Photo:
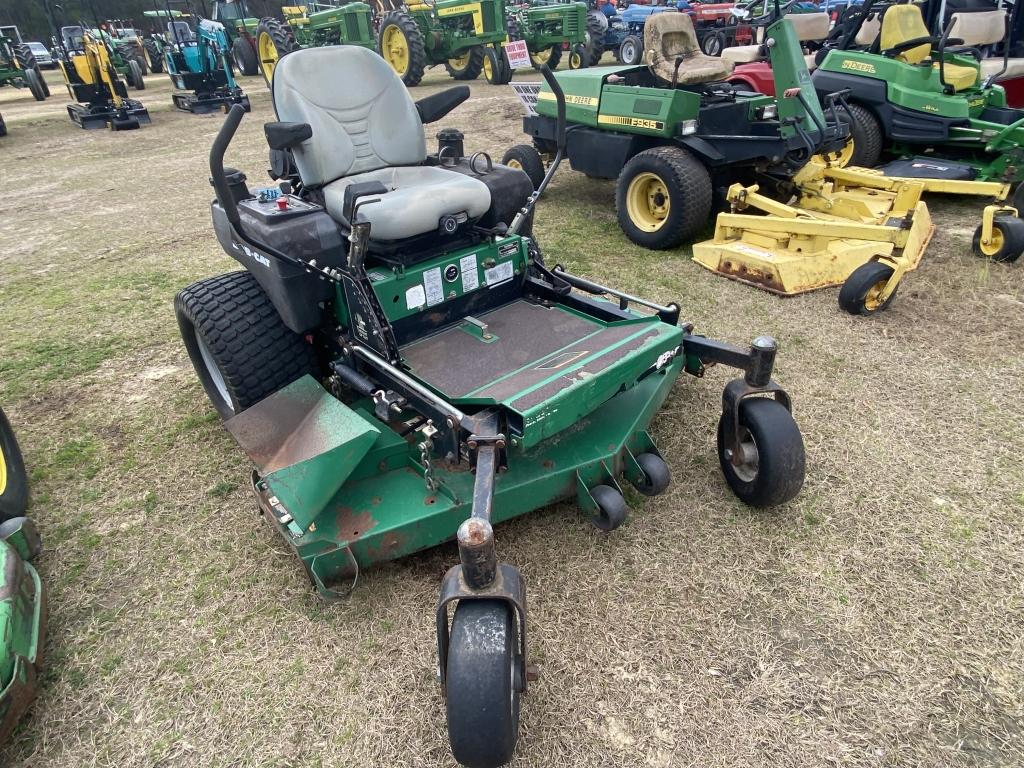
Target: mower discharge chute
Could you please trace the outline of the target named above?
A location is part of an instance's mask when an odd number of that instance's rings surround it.
[[[785,393],[771,378],[777,344],[763,336],[744,349],[695,335],[675,304],[663,305],[608,288],[545,263],[532,232],[533,208],[564,152],[564,98],[549,69],[543,70],[561,107],[555,160],[537,192],[522,172],[464,152],[461,132],[441,130],[437,154],[427,154],[423,126],[441,119],[470,95],[465,85],[414,102],[398,76],[381,58],[361,47],[340,46],[296,51],[280,61],[273,79],[277,121],[265,125],[276,189],[250,190],[243,173],[223,166],[224,153],[245,113],[234,106],[211,151],[214,227],[223,249],[246,269],[185,287],[174,302],[183,339],[201,382],[232,434],[257,466],[252,482],[261,510],[297,554],[320,595],[331,599],[348,593],[360,570],[456,538],[461,562],[445,575],[436,612],[440,678],[446,692],[450,741],[457,761],[470,766],[498,766],[511,759],[518,733],[519,698],[534,675],[527,656],[525,585],[516,567],[497,561],[493,525],[560,500],[575,499],[599,529],[613,530],[627,517],[621,481],[652,497],[668,487],[669,470],[647,429],[680,373],[699,375],[714,362],[742,369],[743,375],[726,385],[718,434],[718,455],[728,484],[742,500],[757,507],[781,503],[798,493],[804,474],[804,448]],[[349,88],[333,87],[339,71],[350,73]],[[387,123],[388,133],[365,128]]]
[[[172,95],[173,104],[180,110],[200,114],[221,110],[226,111],[234,104],[241,104],[246,111],[250,110],[249,100],[235,80],[230,59],[230,44],[224,26],[218,22],[196,16],[197,24],[195,30],[185,21],[172,18],[169,0],[164,16],[170,20],[167,26],[167,46],[164,52],[165,69],[176,90]]]

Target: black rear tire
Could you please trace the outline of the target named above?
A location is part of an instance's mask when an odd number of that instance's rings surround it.
[[[163,72],[164,68],[164,62],[156,42],[150,39],[143,40],[143,45],[147,53],[150,71],[155,74],[159,74]]]
[[[895,272],[892,268],[880,262],[872,261],[864,264],[854,270],[841,287],[838,298],[839,306],[846,312],[856,315],[869,315],[887,308],[895,298],[899,285],[884,302],[879,302],[877,295]]]
[[[506,601],[474,599],[460,601],[456,607],[451,626],[446,675],[447,722],[452,753],[459,764],[472,768],[497,768],[512,759],[517,740],[520,704],[520,695],[515,666],[518,662],[516,624],[513,610]]]
[[[422,34],[414,19],[408,13],[401,11],[391,11],[384,15],[381,21],[377,40],[379,53],[393,68],[407,87],[415,87],[421,82],[426,65],[426,49]],[[397,28],[403,36],[408,53],[408,60],[404,71],[399,71],[385,49],[384,41],[388,35],[389,28]]]
[[[545,63],[554,72],[557,68],[562,56],[562,49],[560,44],[553,44],[547,51],[547,59],[543,60],[534,54],[531,54],[531,62],[535,70],[539,70]]]
[[[250,273],[239,271],[199,281],[183,289],[175,298],[175,313],[186,349],[204,389],[219,414],[226,420],[303,376],[315,373],[316,365],[312,347],[303,337],[287,328],[266,293]]]
[[[479,76],[482,70],[485,56],[485,50],[484,46],[476,46],[468,50],[468,58],[465,64],[458,67],[451,64],[452,59],[445,62],[445,67],[451,77],[456,80],[463,81],[469,81],[476,80]]]
[[[858,104],[850,104],[849,108],[853,118],[852,123],[849,116],[844,109],[837,110],[840,120],[850,125],[851,139],[854,145],[853,153],[846,165],[858,167],[873,168],[879,164],[883,148],[883,134],[879,121],[870,110]]]
[[[257,53],[257,64],[269,89],[272,85],[273,71],[281,57],[299,48],[290,27],[277,19],[272,17],[266,17],[261,19],[257,28],[257,42],[267,38],[275,51],[266,61],[260,61],[260,57]]]
[[[607,17],[601,12],[592,10],[588,12],[586,22],[586,33],[585,52],[583,56],[587,66],[597,66],[604,54],[604,42],[608,27]]]
[[[778,505],[790,500],[798,494],[804,481],[806,460],[803,441],[798,426],[789,411],[777,401],[764,398],[749,398],[741,401],[739,407],[739,423],[742,443],[748,451],[752,449],[752,462],[738,467],[726,456],[726,444],[724,432],[724,418],[719,420],[717,435],[718,452],[721,467],[727,483],[738,498],[746,504],[760,508]]]
[[[23,516],[27,508],[28,500],[28,479],[21,452],[12,428],[3,411],[0,409],[0,514],[0,522],[14,518]]]
[[[515,145],[505,152],[500,163],[524,171],[530,179],[534,189],[538,189],[545,175],[544,163],[539,152],[532,145]]]
[[[238,37],[232,45],[232,58],[238,71],[245,76],[250,76],[258,74],[259,70],[259,64],[257,55],[252,43],[246,38]]]
[[[1002,263],[1011,263],[1017,261],[1024,251],[1024,221],[1016,217],[1010,216],[997,216],[993,222],[993,228],[996,241],[990,244],[982,244],[982,225],[977,228],[972,241],[972,252],[979,257]]]
[[[619,224],[628,238],[637,245],[656,250],[672,248],[692,239],[707,225],[711,215],[712,197],[712,184],[710,176],[703,164],[683,148],[672,146],[661,146],[639,153],[628,162],[620,173],[616,190],[616,205]],[[638,185],[648,183],[650,189],[661,190],[647,196],[646,205]],[[660,207],[658,201],[665,201]]]

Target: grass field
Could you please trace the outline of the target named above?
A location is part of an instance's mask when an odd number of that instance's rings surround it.
[[[531,648],[543,674],[525,701],[517,766],[772,766],[1024,766],[1024,394],[1024,265],[987,265],[969,254],[979,206],[932,198],[937,231],[921,268],[907,277],[891,310],[869,320],[839,313],[835,289],[784,300],[712,275],[690,262],[688,249],[656,254],[630,245],[616,225],[613,186],[564,169],[539,205],[536,230],[549,260],[628,291],[680,304],[701,333],[742,343],[768,332],[782,345],[776,376],[792,395],[808,451],[807,483],[797,500],[773,512],[750,512],[731,496],[716,465],[714,431],[727,370],[679,382],[652,428],[675,477],[668,494],[635,504],[629,522],[612,536],[596,532],[570,504],[549,508],[498,528],[499,554],[522,568],[529,587]],[[330,607],[318,601],[286,546],[258,516],[247,486],[248,461],[220,425],[191,370],[174,322],[172,298],[188,282],[238,267],[218,248],[209,219],[208,149],[223,117],[175,113],[166,76],[150,76],[143,94],[154,123],[135,132],[82,131],[67,120],[64,91],[50,72],[55,97],[38,105],[26,92],[0,90],[9,135],[0,141],[4,193],[0,221],[0,400],[19,434],[32,475],[32,510],[48,548],[40,563],[52,608],[45,678],[35,707],[0,757],[0,766],[32,768],[170,766],[450,766],[442,701],[434,676],[433,607],[441,575],[457,558],[451,544],[366,573],[350,600]],[[464,130],[467,147],[499,155],[521,139],[520,108],[512,92],[479,81],[470,100],[442,123]],[[273,116],[261,79],[242,81],[254,104],[228,158],[257,185],[267,179],[262,123]],[[416,97],[451,84],[435,69]]]

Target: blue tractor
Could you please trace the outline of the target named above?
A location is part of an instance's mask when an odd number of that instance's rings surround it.
[[[604,40],[605,51],[612,51],[619,62],[629,65],[636,65],[641,63],[643,52],[643,36],[645,23],[651,15],[663,12],[678,12],[675,5],[662,6],[638,5],[632,4],[619,13],[609,18],[609,25]]]
[[[249,100],[234,78],[231,63],[231,46],[225,28],[221,23],[199,17],[195,30],[185,19],[187,15],[171,11],[168,1],[166,12],[168,22],[164,58],[165,68],[176,90],[171,96],[177,109],[203,115],[218,110],[227,112],[233,104],[241,104],[247,112],[251,109]]]

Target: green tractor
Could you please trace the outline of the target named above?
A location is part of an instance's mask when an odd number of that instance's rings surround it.
[[[33,523],[25,514],[28,502],[28,479],[21,453],[9,421],[0,408],[0,745],[7,741],[20,718],[24,715],[35,696],[42,667],[46,625],[46,599],[40,576],[31,563],[42,550],[41,540]]]
[[[102,28],[109,42],[116,50],[122,61],[126,62],[132,58],[136,61],[143,75],[151,71],[155,73],[162,73],[162,62],[157,62],[157,68],[152,67],[152,58],[143,38],[138,30],[131,26],[130,22],[119,19],[107,20],[102,24]]]
[[[998,182],[1018,185],[1013,207],[1020,211],[1024,202],[1024,110],[1007,107],[1005,89],[994,82],[999,73],[983,75],[980,49],[950,36],[954,21],[939,37],[928,31],[919,6],[905,3],[883,4],[868,1],[840,44],[826,54],[811,79],[819,94],[840,90],[848,92],[851,142],[829,158],[838,165],[875,167],[885,155],[897,158],[882,168],[886,175],[934,180],[953,186],[963,182]],[[987,215],[975,234],[973,248],[976,255],[999,261],[1014,261],[1024,249],[1024,223],[1007,209],[997,216]],[[869,22],[878,23],[877,35],[869,46],[848,46]]]
[[[124,77],[129,86],[137,90],[145,90],[145,85],[143,68],[133,50],[127,47],[118,46],[114,37],[104,28],[93,28],[88,30],[89,38],[107,47],[107,56],[117,75]],[[61,37],[65,48],[69,50],[79,50],[86,31],[81,25],[61,27]]]
[[[576,69],[587,66],[590,60],[587,31],[588,5],[584,2],[551,2],[547,0],[534,0],[534,2],[507,3],[505,21],[508,40],[525,40],[532,65],[536,68],[546,65],[552,70],[556,69],[564,53],[567,49],[569,68]],[[510,81],[514,72],[506,57],[502,55],[500,46],[485,50],[484,74],[488,83],[503,85]]]
[[[455,80],[475,80],[483,70],[488,49],[506,40],[504,0],[436,0],[406,4],[393,0],[375,0],[378,25],[378,51],[406,85],[411,87],[419,84],[427,67],[442,65]]]
[[[279,58],[294,49],[346,44],[374,49],[375,45],[370,6],[362,2],[351,2],[341,5],[312,1],[302,6],[286,6],[282,8],[284,23],[270,16],[259,21],[256,36],[258,57],[261,70],[269,88],[272,81],[273,72]]]
[[[738,182],[770,184],[788,198],[789,181],[816,153],[844,147],[849,132],[837,115],[838,96],[826,98],[828,116],[818,103],[792,23],[780,15],[766,32],[779,99],[739,89],[726,82],[732,68],[728,61],[700,53],[691,17],[681,13],[652,14],[645,26],[644,43],[650,65],[607,67],[558,74],[558,81],[567,93],[568,157],[572,168],[593,177],[617,179],[616,202],[619,224],[631,241],[651,249],[669,249],[691,240],[709,224],[716,198],[722,201],[729,186]],[[554,92],[547,86],[539,91],[535,114],[524,117],[524,129],[534,143],[511,148],[502,160],[522,167],[537,185],[544,176],[544,157],[555,155],[558,107]]]
[[[220,22],[226,30],[231,46],[231,56],[236,70],[244,75],[251,76],[259,73],[260,69],[256,38],[260,19],[250,16],[245,0],[212,0],[212,20]]]
[[[50,94],[49,88],[29,47],[22,42],[16,27],[5,27],[0,30],[0,86],[10,85],[16,88],[27,88],[37,101],[44,101]]]
[[[805,449],[786,394],[771,378],[778,345],[765,336],[742,348],[696,335],[676,304],[661,305],[596,283],[545,260],[531,231],[535,204],[561,159],[566,135],[562,98],[555,159],[538,192],[523,173],[464,150],[463,134],[453,128],[439,131],[437,152],[427,152],[423,126],[440,120],[470,96],[464,84],[415,102],[391,66],[362,46],[332,46],[298,51],[280,60],[272,86],[277,121],[264,124],[276,186],[251,190],[243,173],[224,166],[225,154],[245,112],[235,105],[211,147],[212,219],[220,246],[244,269],[192,283],[176,296],[175,309],[184,344],[200,382],[229,431],[256,466],[251,485],[260,509],[301,562],[320,596],[342,599],[367,568],[455,539],[460,559],[443,578],[432,615],[436,625],[438,678],[445,694],[449,740],[457,763],[478,768],[501,766],[512,758],[518,735],[520,700],[538,674],[527,654],[526,588],[519,569],[498,560],[495,526],[561,500],[575,500],[600,532],[618,529],[629,513],[623,490],[627,482],[646,497],[663,493],[671,483],[669,465],[647,430],[679,377],[718,363],[743,371],[724,388],[716,451],[727,484],[742,501],[760,507],[783,503],[797,495],[804,479]],[[337,88],[338,72],[346,73],[346,88]],[[547,68],[553,94],[562,94]],[[359,120],[330,119],[359,112]]]

